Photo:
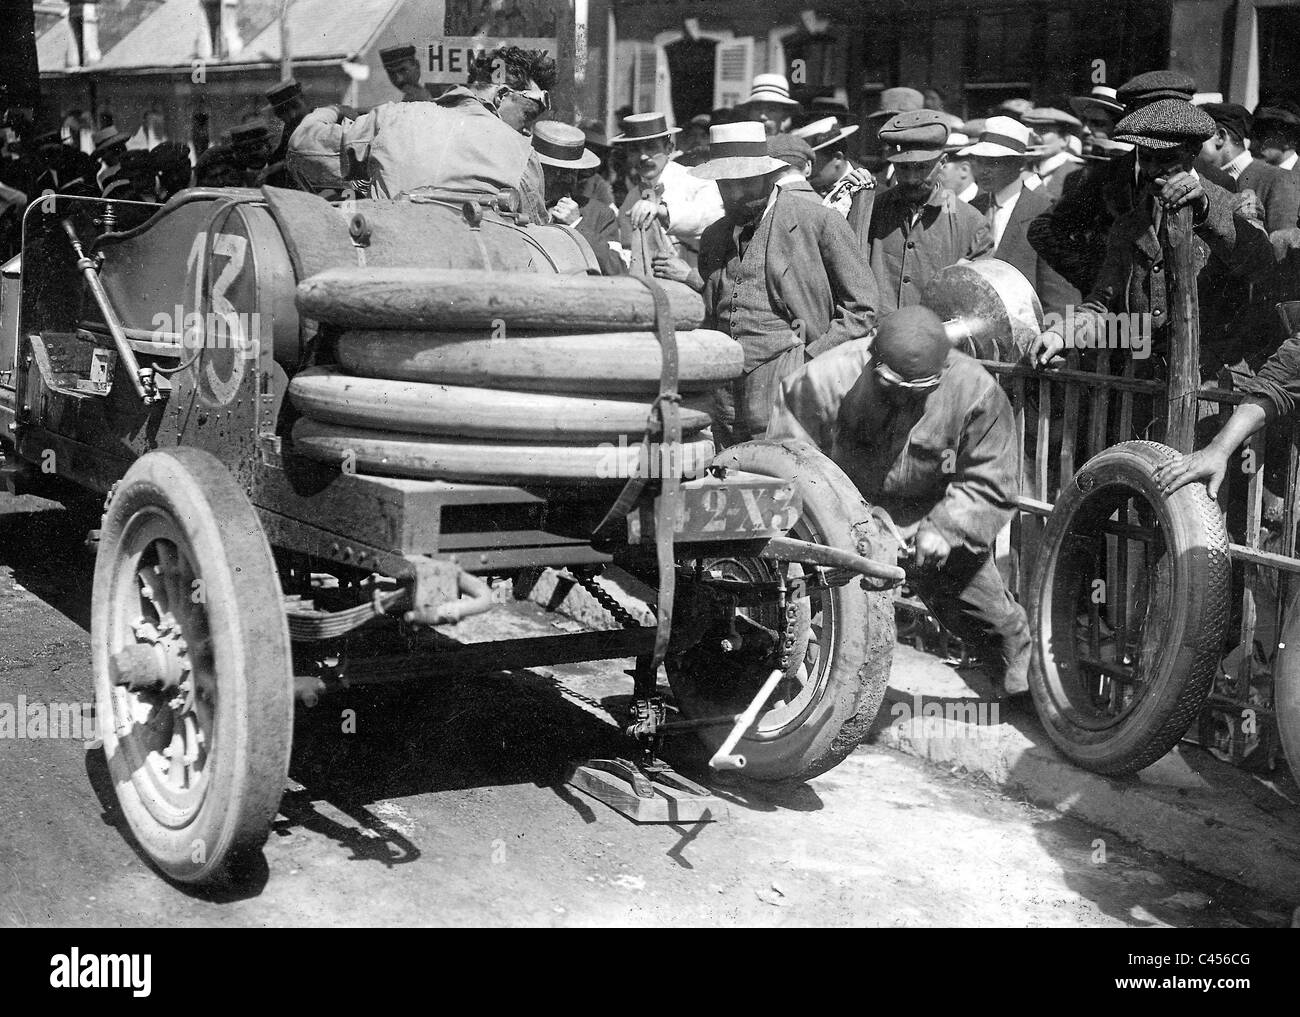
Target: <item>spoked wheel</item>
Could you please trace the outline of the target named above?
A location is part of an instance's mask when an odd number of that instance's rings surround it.
[[[257,517],[243,493],[219,461],[198,449],[175,449],[148,453],[128,470],[111,501],[102,526],[93,588],[92,639],[98,717],[107,761],[122,810],[139,844],[159,868],[178,881],[200,883],[221,877],[229,865],[262,847],[278,807],[288,771],[292,734],[292,686],[288,632],[275,565]]]
[[[1152,481],[1153,472],[1177,453],[1154,442],[1132,441],[1108,449],[1085,464],[1057,500],[1043,541],[1034,602],[1035,647],[1043,666],[1030,670],[1030,685],[1037,711],[1054,743],[1069,759],[1095,772],[1116,775],[1132,774],[1161,758],[1182,736],[1209,692],[1217,668],[1228,621],[1229,565],[1226,534],[1218,508],[1201,485],[1188,486],[1165,499]]]
[[[689,718],[731,717],[744,711],[773,671],[780,668],[785,677],[735,751],[746,758],[745,774],[762,779],[808,779],[835,766],[862,740],[878,710],[889,675],[895,633],[891,592],[866,592],[857,580],[842,586],[812,591],[809,595],[738,609],[734,632],[712,630],[695,647],[667,659],[668,678],[682,712]],[[865,551],[878,526],[850,480],[812,446],[801,443],[750,442],[727,450],[716,461],[734,469],[797,480],[804,509],[790,536],[846,549]],[[755,558],[714,558],[705,565],[718,578],[773,585],[784,576],[787,585],[804,574],[802,565],[787,566]],[[732,725],[720,724],[701,729],[700,736],[711,752],[717,750]]]

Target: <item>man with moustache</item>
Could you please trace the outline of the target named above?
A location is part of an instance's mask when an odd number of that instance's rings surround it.
[[[938,177],[945,157],[944,148],[949,132],[939,113],[923,110],[896,115],[880,128],[879,137],[885,147],[886,158],[894,167],[896,185],[875,197],[865,247],[879,288],[882,313],[917,304],[926,285],[937,272],[964,259],[969,260],[988,256],[993,248],[992,237],[984,217],[939,184]]]
[[[637,179],[637,186],[630,190],[619,212],[620,239],[625,247],[633,248],[636,231],[648,232],[659,257],[686,263],[685,271],[675,265],[669,277],[682,280],[697,261],[701,235],[707,226],[723,216],[723,208],[717,185],[710,180],[697,178],[685,167],[673,161],[674,137],[681,129],[668,127],[665,115],[657,112],[630,115],[623,120],[623,133],[611,139],[611,144],[622,150],[626,163]]]
[[[836,212],[788,187],[778,187],[777,182],[793,173],[788,163],[769,155],[766,134],[759,123],[749,121],[710,127],[710,161],[689,171],[701,180],[716,181],[727,214],[704,230],[698,271],[703,281],[706,327],[726,332],[742,346],[745,360],[743,377],[715,391],[711,408],[715,441],[720,449],[764,434],[778,383],[813,356],[869,333],[875,324],[878,293],[845,220]]]

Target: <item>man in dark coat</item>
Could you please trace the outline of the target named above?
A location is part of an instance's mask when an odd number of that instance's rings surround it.
[[[593,169],[599,164],[599,158],[585,148],[585,135],[581,129],[556,121],[542,121],[535,125],[531,142],[542,165],[545,182],[545,197],[551,223],[571,227],[584,238],[592,249],[604,275],[623,275],[626,271],[617,250],[621,247],[614,209],[595,200],[581,206],[578,199],[578,176],[581,171]]]
[[[868,502],[885,509],[913,550],[909,584],[946,627],[966,642],[1000,690],[1008,695],[1026,692],[1031,640],[1025,612],[1010,596],[996,566],[993,551],[997,535],[1010,521],[1018,492],[1019,446],[1009,400],[995,379],[975,360],[954,350],[936,313],[924,307],[908,307],[883,318],[875,338],[849,343],[812,362],[782,384],[766,437],[809,440],[816,444],[850,477]]]
[[[971,205],[988,219],[995,246],[993,256],[1012,265],[1021,272],[1035,289],[1045,312],[1063,314],[1066,307],[1079,302],[1080,293],[1039,256],[1029,243],[1027,230],[1035,218],[1049,210],[1052,202],[1042,188],[1031,189],[1022,181],[1022,170],[1030,138],[1029,128],[1008,117],[990,117],[979,142],[958,154],[971,159],[975,178],[981,190]]]
[[[262,175],[263,182],[275,187],[290,188],[296,186],[285,166],[290,137],[309,111],[299,83],[292,79],[287,79],[266,93],[274,114],[281,122],[282,126],[279,140],[269,157],[268,164]]]
[[[1201,155],[1203,160],[1223,170],[1236,181],[1238,191],[1252,190],[1264,206],[1266,231],[1272,234],[1279,230],[1294,228],[1300,215],[1300,177],[1253,156],[1249,146],[1253,133],[1252,117],[1244,107],[1235,103],[1206,103],[1200,107],[1215,121],[1215,132],[1203,145]]]
[[[847,341],[867,335],[874,328],[878,293],[844,218],[818,202],[776,186],[779,179],[793,172],[788,164],[769,155],[763,125],[748,121],[710,127],[710,161],[689,171],[698,178],[717,181],[726,214],[703,232],[698,270],[703,282],[706,327],[722,330],[739,342],[744,352],[744,374],[740,380],[716,390],[713,403],[714,439],[720,448],[763,435],[778,384],[813,356]]]
[[[1040,216],[1030,227],[1029,238],[1037,253],[1084,294],[1092,288],[1105,256],[1108,231],[1117,217],[1133,209],[1138,173],[1135,153],[1108,146],[1083,170],[1067,178],[1060,198],[1047,216]],[[1123,84],[1116,92],[1116,117],[1133,113],[1154,102],[1173,98],[1190,103],[1196,85],[1190,77],[1179,72],[1161,70],[1141,73]],[[1236,191],[1234,180],[1216,167],[1206,167],[1203,176],[1229,191]]]
[[[984,217],[937,183],[949,130],[939,113],[923,110],[894,116],[880,129],[879,137],[886,147],[886,159],[894,166],[896,185],[874,197],[867,247],[872,272],[879,288],[882,313],[919,303],[922,291],[937,272],[964,259],[971,260],[989,255],[992,249],[992,238]]]
[[[1232,195],[1194,173],[1193,164],[1204,142],[1215,132],[1214,120],[1203,111],[1180,99],[1163,99],[1127,116],[1117,127],[1116,140],[1136,145],[1138,164],[1135,207],[1115,220],[1108,237],[1105,259],[1086,300],[1073,317],[1075,332],[1070,341],[1089,350],[1107,336],[1106,311],[1149,316],[1150,352],[1160,353],[1167,347],[1171,309],[1157,223],[1168,211],[1191,204],[1198,261],[1204,266],[1196,277],[1200,299],[1202,367],[1213,376],[1219,365],[1235,363],[1242,354],[1229,348],[1232,341],[1225,327],[1235,309],[1216,307],[1215,300],[1232,278],[1270,271],[1275,263],[1272,246],[1262,229],[1235,211]],[[1038,363],[1047,364],[1067,345],[1063,329],[1046,331],[1039,339]]]

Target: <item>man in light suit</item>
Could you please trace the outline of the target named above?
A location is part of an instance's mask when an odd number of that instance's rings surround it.
[[[705,308],[705,326],[726,332],[741,345],[746,359],[742,378],[715,391],[712,408],[715,441],[721,448],[764,435],[778,384],[813,356],[847,341],[868,335],[874,325],[879,293],[847,223],[839,213],[777,182],[791,173],[790,164],[769,155],[764,126],[752,121],[710,127],[710,161],[689,171],[700,179],[716,181],[727,213],[702,235],[699,265]]]
[[[981,191],[970,204],[989,221],[994,243],[993,256],[1012,265],[1022,273],[1038,293],[1045,312],[1063,314],[1065,307],[1080,302],[1079,291],[1041,258],[1029,243],[1028,230],[1034,219],[1050,210],[1053,202],[1041,189],[1033,190],[1023,184],[1021,173],[1030,139],[1029,128],[1008,117],[994,117],[989,119],[978,143],[961,151],[960,155],[971,160],[973,172]]]

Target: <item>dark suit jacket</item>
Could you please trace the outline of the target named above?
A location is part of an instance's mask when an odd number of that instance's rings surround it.
[[[768,295],[773,312],[792,324],[800,321],[808,355],[814,356],[844,342],[867,335],[875,325],[880,299],[875,281],[845,220],[835,211],[796,193],[779,193],[769,213],[773,217],[767,247],[763,254]],[[701,238],[699,272],[704,281],[705,327],[719,328],[717,313],[723,272],[730,259],[736,255],[734,218],[729,214],[707,227]]]
[[[1045,312],[1063,313],[1065,305],[1080,303],[1080,292],[1039,256],[1030,243],[1028,235],[1030,224],[1039,216],[1048,212],[1053,202],[1040,190],[1031,190],[1022,186],[1019,196],[993,257],[1009,263],[1023,274],[1036,291]],[[988,192],[980,192],[971,202],[972,206],[983,215],[987,215],[990,198]]]
[[[1237,191],[1249,189],[1255,192],[1265,209],[1265,227],[1268,232],[1296,227],[1300,207],[1300,177],[1258,159],[1253,159],[1237,179]]]
[[[581,217],[576,227],[577,232],[586,239],[592,248],[603,274],[608,275],[625,275],[626,270],[619,255],[610,248],[609,242],[619,244],[619,232],[615,213],[608,205],[594,199],[581,208]]]

